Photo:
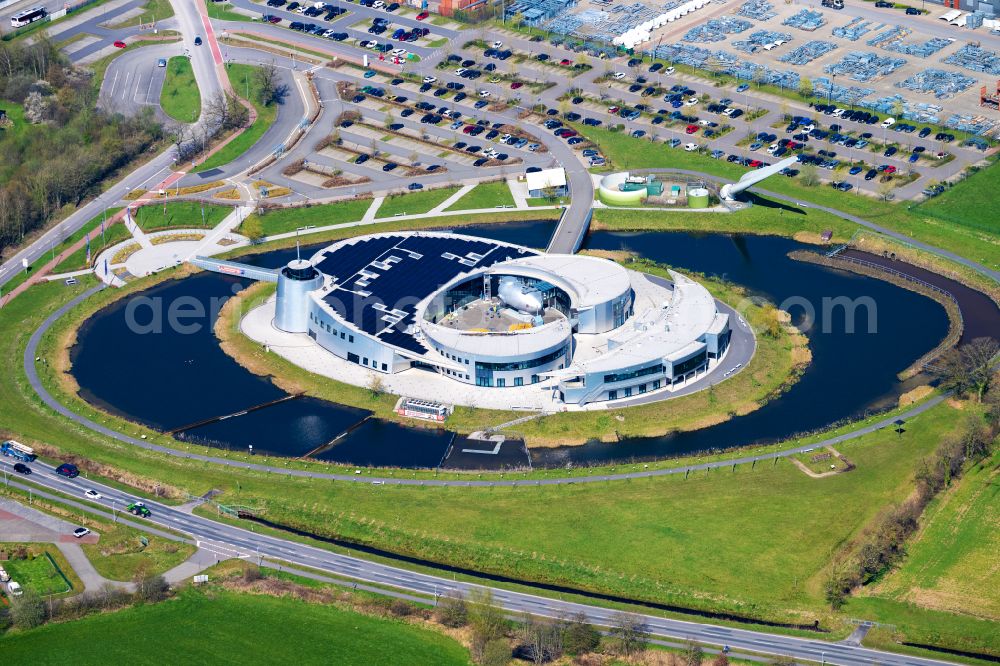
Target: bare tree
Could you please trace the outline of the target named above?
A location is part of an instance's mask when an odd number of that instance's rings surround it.
[[[522,657],[538,665],[557,659],[562,656],[563,646],[561,627],[555,623],[547,621],[540,621],[530,614],[526,613],[522,624],[519,629],[520,652]]]
[[[206,111],[209,123],[223,131],[228,131],[246,125],[249,120],[249,111],[233,93],[219,93],[208,101]]]
[[[618,612],[611,617],[612,623],[610,634],[615,642],[615,647],[619,654],[631,658],[646,648],[649,638],[649,631],[641,617],[631,613]]]
[[[989,390],[993,375],[991,366],[994,359],[1000,351],[1000,344],[995,339],[983,337],[975,339],[960,348],[954,349],[944,354],[938,363],[936,369],[944,387],[953,390],[960,395],[971,391],[978,401],[982,401],[983,395]]]

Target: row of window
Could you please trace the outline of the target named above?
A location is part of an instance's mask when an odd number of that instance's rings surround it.
[[[662,363],[627,372],[608,374],[604,375],[604,383],[613,383],[648,375],[663,373],[665,369]]]
[[[649,390],[658,390],[661,386],[661,380],[655,380],[649,384],[645,383],[640,384],[635,388],[639,394],[645,393]],[[633,387],[627,387],[621,390],[621,397],[625,398],[633,396]],[[608,400],[615,400],[619,398],[619,390],[610,390],[608,393]]]
[[[340,339],[347,339],[349,343],[354,343],[354,336],[351,334],[347,334],[343,331],[339,331],[331,326],[328,322],[323,321],[310,310],[309,315],[310,320],[318,324],[320,328],[335,336],[339,335]]]
[[[482,386],[492,386],[490,377],[477,377],[477,385]],[[518,376],[513,379],[513,387],[520,387],[524,385],[524,377]],[[502,388],[507,386],[505,378],[496,378],[496,387]],[[540,379],[539,375],[532,374],[530,379],[532,384],[540,383]]]
[[[476,367],[477,371],[499,372],[527,369],[547,364],[567,354],[570,346],[566,345],[559,349],[544,356],[521,361],[502,363],[495,363],[476,361]]]

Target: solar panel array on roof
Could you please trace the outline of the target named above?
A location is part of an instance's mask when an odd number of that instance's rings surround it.
[[[406,330],[416,323],[414,317],[417,304],[443,285],[461,274],[526,255],[526,251],[487,240],[444,236],[399,235],[366,238],[329,251],[317,265],[318,269],[336,280],[335,287],[322,299],[346,321],[386,343],[417,353],[425,353],[425,348]]]

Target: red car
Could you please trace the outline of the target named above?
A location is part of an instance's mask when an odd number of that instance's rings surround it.
[[[425,20],[429,16],[429,12],[424,11],[420,13],[416,16],[416,20],[421,21]]]
[[[278,24],[282,21],[282,17],[273,16],[268,17],[268,22],[272,24]]]
[[[618,113],[620,107],[616,106],[612,106],[608,108],[608,113],[613,115]]]
[[[560,61],[560,65],[566,66],[570,66],[574,63],[571,60],[567,59],[563,59]]]
[[[510,89],[518,89],[522,87],[524,83],[518,82],[512,82],[510,87],[512,88]]]
[[[697,132],[699,128],[697,125],[688,125],[686,128],[686,134],[693,134]]]
[[[471,134],[475,128],[477,126],[471,125],[466,125],[463,129],[463,133],[466,134]]]
[[[895,173],[897,170],[896,166],[888,165],[885,170],[886,175],[887,174],[891,174]]]
[[[127,46],[125,42],[120,40],[116,40],[113,45],[117,48],[126,48]]]
[[[761,161],[757,160],[751,160],[748,165],[749,167],[754,168],[759,168],[761,167],[763,163]]]

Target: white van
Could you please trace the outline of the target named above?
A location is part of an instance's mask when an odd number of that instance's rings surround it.
[[[10,581],[10,576],[2,566],[0,566],[0,582],[6,583],[6,582]]]
[[[895,119],[891,117],[887,118],[886,119],[886,120],[881,123],[881,127],[884,128],[888,128],[895,124]]]
[[[21,587],[18,583],[14,581],[10,581],[7,585],[7,592],[9,596],[14,597],[18,597],[22,595],[23,591]]]

